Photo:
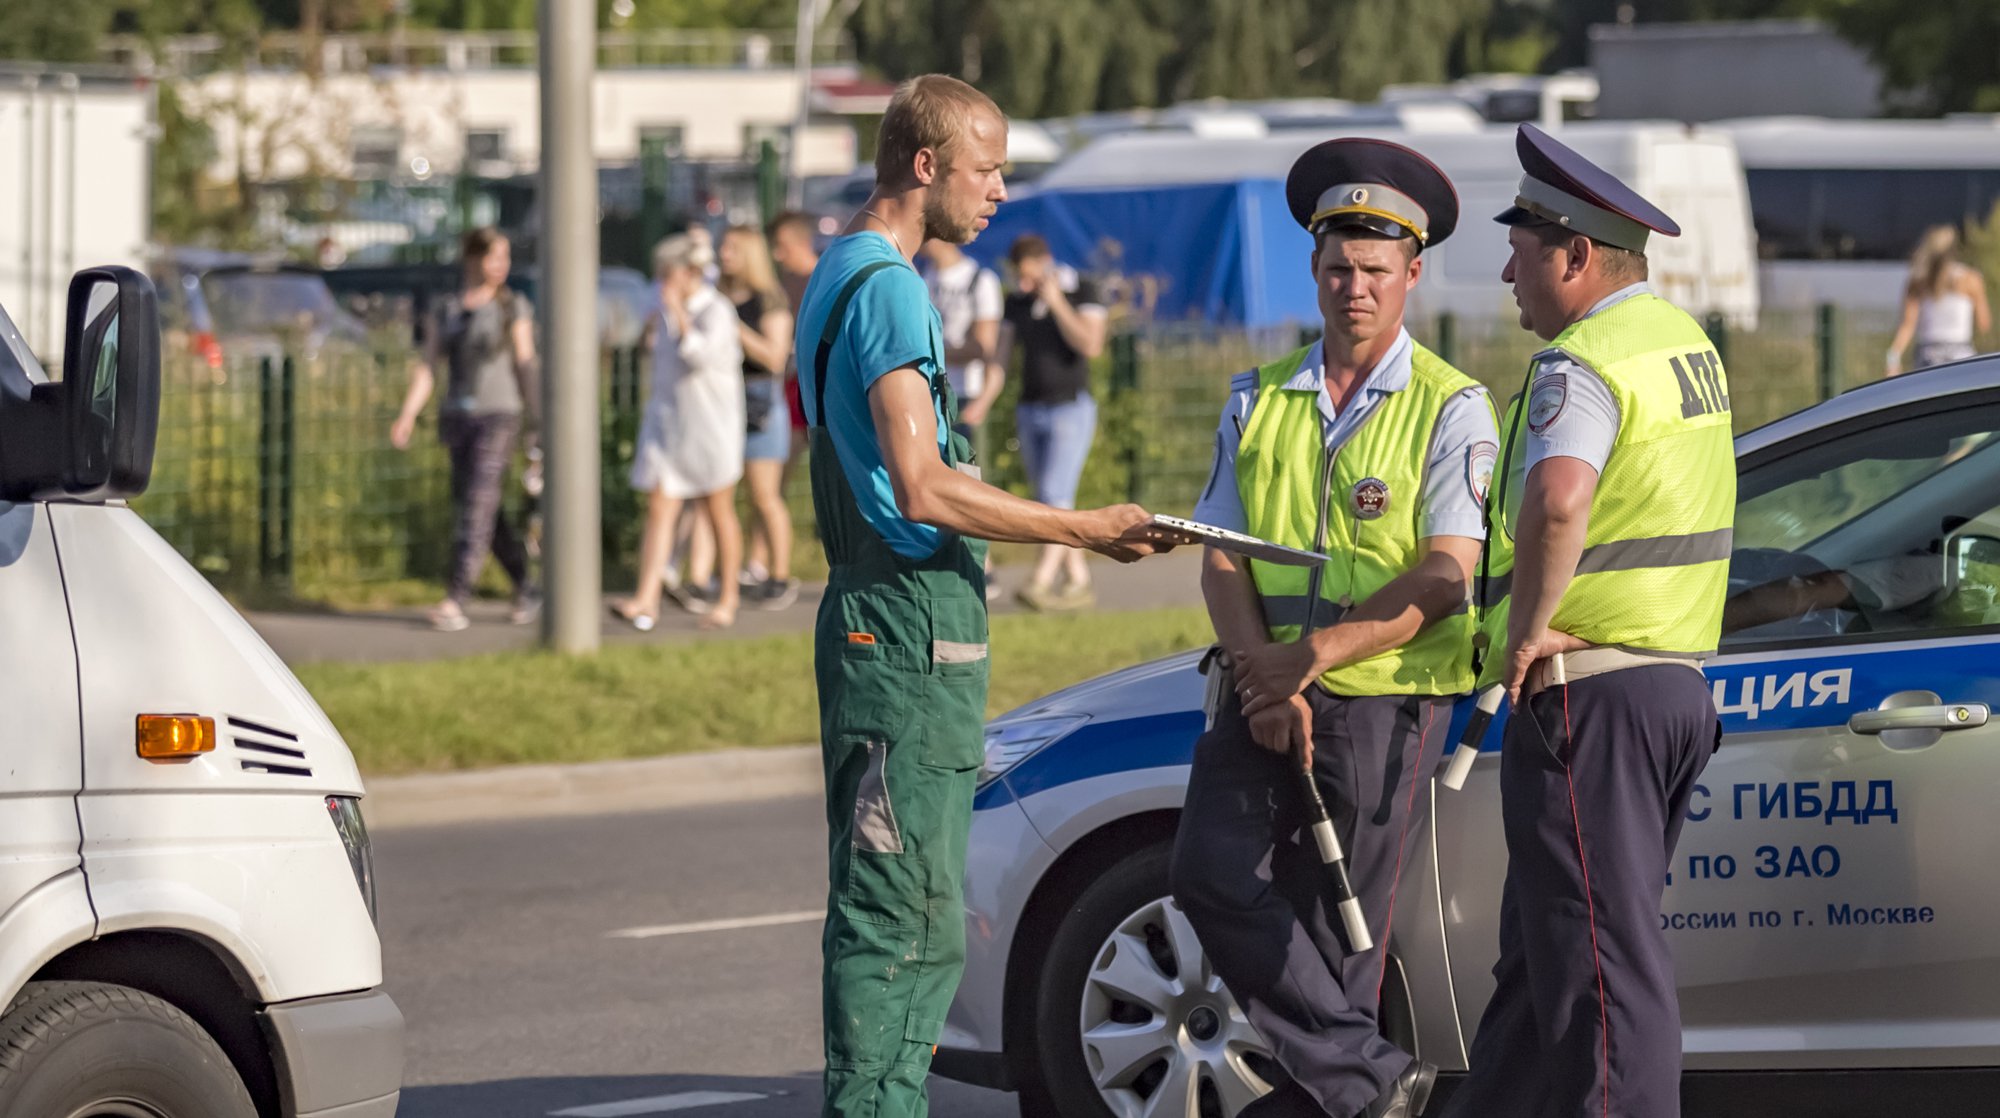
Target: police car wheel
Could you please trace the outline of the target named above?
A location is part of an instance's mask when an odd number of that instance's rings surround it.
[[[40,1118],[257,1118],[257,1111],[229,1059],[212,1037],[182,1011],[154,996],[127,987],[83,982],[29,982],[0,1017],[0,1114]]]
[[[1142,1114],[1164,1118],[1232,1118],[1267,1089],[1275,1070],[1265,1046],[1211,968],[1190,924],[1168,893],[1169,843],[1159,843],[1133,852],[1096,877],[1062,913],[1041,971],[1034,1013],[1034,1065],[1040,1081],[1020,1085],[1023,1118],[1121,1118]]]

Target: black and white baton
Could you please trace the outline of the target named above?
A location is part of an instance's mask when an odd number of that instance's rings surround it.
[[[1504,684],[1494,684],[1479,694],[1474,710],[1440,781],[1448,790],[1461,791],[1480,750],[1480,744],[1487,732],[1505,693]],[[1562,652],[1551,657],[1550,676],[1552,685],[1566,685],[1566,668]]]
[[[1300,792],[1311,818],[1311,828],[1323,862],[1332,878],[1334,896],[1351,955],[1369,951],[1374,946],[1361,906],[1352,884],[1344,851],[1302,747],[1293,754]],[[1308,640],[1316,628],[1324,566],[1322,562],[1313,566],[1306,593],[1306,611],[1300,640]],[[1328,507],[1331,488],[1331,461],[1323,466],[1321,495],[1314,551],[1324,552]]]
[[[1371,949],[1373,944],[1360,903],[1353,889],[1343,848],[1312,773],[1301,751],[1294,756],[1300,763],[1298,770],[1301,792],[1312,818],[1311,828],[1322,859],[1333,880],[1333,892],[1351,953],[1360,953]]]
[[[1480,744],[1487,732],[1505,694],[1504,684],[1494,684],[1479,694],[1474,710],[1440,781],[1448,790],[1457,791],[1462,789],[1480,750]]]

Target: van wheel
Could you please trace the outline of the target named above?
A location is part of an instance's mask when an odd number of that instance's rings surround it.
[[[0,1017],[0,1114],[58,1118],[257,1118],[257,1111],[228,1057],[203,1029],[179,1009],[151,995],[123,986],[82,982],[35,982],[27,984]]]
[[[1097,878],[1058,916],[1036,991],[1033,1032],[1033,1072],[1019,1085],[1023,1118],[1105,1118],[1142,1113],[1167,1118],[1232,1118],[1269,1087],[1275,1068],[1263,1043],[1212,969],[1185,916],[1169,894],[1170,842],[1135,850]]]

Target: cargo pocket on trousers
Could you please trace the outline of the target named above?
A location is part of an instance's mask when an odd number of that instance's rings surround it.
[[[932,667],[926,699],[922,706],[919,761],[929,767],[960,771],[978,768],[984,759],[984,713],[988,682],[989,662],[986,644],[936,640],[932,642]]]
[[[887,745],[877,741],[866,741],[867,760],[856,794],[853,817],[852,842],[856,849],[881,854],[903,854],[904,846],[885,775]]]
[[[923,1045],[934,1046],[938,1044],[941,1038],[945,1022],[941,1019],[921,1016],[915,1013],[907,1015],[904,1040]]]
[[[984,600],[969,595],[929,599],[925,605],[929,626],[925,688],[916,711],[920,735],[918,761],[931,768],[963,772],[978,769],[984,758],[984,724],[989,675],[988,617]]]
[[[846,852],[848,862],[839,905],[846,917],[867,924],[911,928],[921,926],[925,918],[927,871],[920,845],[914,850],[907,842],[898,816],[890,753],[899,746],[875,737],[848,738],[850,748],[865,749],[867,758],[855,797]]]

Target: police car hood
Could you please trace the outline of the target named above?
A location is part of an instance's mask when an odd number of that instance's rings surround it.
[[[1103,675],[1055,692],[1002,715],[996,722],[1035,717],[1083,715],[1098,721],[1112,721],[1142,715],[1156,715],[1199,709],[1205,685],[1197,667],[1204,650],[1198,649],[1169,656]]]

